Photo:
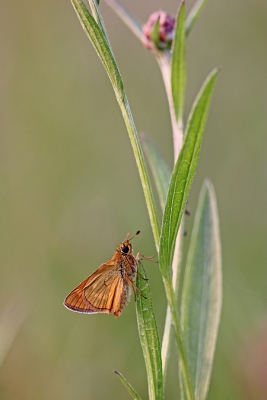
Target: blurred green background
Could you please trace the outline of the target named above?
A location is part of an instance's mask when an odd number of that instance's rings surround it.
[[[125,238],[126,233],[141,229],[141,235],[134,240],[134,249],[150,256],[155,252],[153,240],[140,183],[126,130],[109,81],[99,60],[80,26],[70,2],[61,0],[10,2],[2,0],[0,18],[0,77],[1,93],[0,122],[1,152],[0,163],[1,195],[0,199],[1,265],[0,294],[1,320],[11,319],[10,326],[0,337],[0,354],[7,337],[11,338],[12,322],[25,319],[12,346],[3,361],[0,372],[0,398],[4,400],[59,399],[97,400],[130,398],[112,370],[120,370],[145,400],[147,394],[145,368],[139,342],[133,300],[119,319],[106,315],[88,316],[70,312],[61,304],[68,292],[112,255],[116,245]],[[207,3],[187,42],[188,77],[186,107],[186,115],[204,79],[215,65],[222,68],[215,90],[198,168],[189,202],[193,215],[186,220],[186,248],[189,241],[196,201],[203,179],[209,176],[214,183],[218,199],[223,253],[224,295],[222,316],[209,395],[208,399],[267,399],[267,255],[266,172],[267,168],[266,101],[266,56],[267,0],[214,0]],[[156,62],[106,5],[103,1],[102,10],[138,130],[142,130],[152,137],[172,165],[172,147],[168,109],[162,81]],[[163,331],[166,302],[158,267],[147,262],[145,266],[150,280],[160,337]],[[160,8],[175,14],[179,1],[124,0],[123,4],[144,23],[150,13]],[[170,365],[166,393],[167,400],[177,398],[177,364],[174,350]],[[193,1],[188,1],[187,10],[191,8]]]

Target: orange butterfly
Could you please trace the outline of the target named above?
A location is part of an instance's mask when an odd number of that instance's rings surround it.
[[[139,288],[135,285],[134,281],[136,276],[139,259],[139,254],[135,257],[133,253],[132,245],[130,241],[141,232],[139,230],[132,238],[128,239],[128,234],[125,240],[117,247],[112,258],[108,261],[100,266],[96,271],[81,283],[68,295],[64,301],[64,305],[69,309],[76,312],[93,314],[98,313],[112,313],[116,316],[120,316],[129,299],[132,286],[136,297],[136,289],[143,296]]]

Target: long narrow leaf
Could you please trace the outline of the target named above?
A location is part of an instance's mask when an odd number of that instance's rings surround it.
[[[157,190],[162,211],[164,211],[165,203],[168,191],[171,175],[171,171],[166,161],[161,153],[154,143],[150,139],[148,136],[142,133],[141,135],[142,145],[150,167],[154,180],[155,185]]]
[[[137,320],[140,339],[146,367],[148,384],[149,400],[163,400],[163,384],[162,367],[160,343],[151,299],[150,289],[148,281],[142,278],[146,278],[145,271],[141,263],[139,263],[138,272],[136,283],[142,294],[137,293],[136,309],[137,315]]]
[[[181,3],[176,20],[176,24],[175,33],[172,45],[171,72],[171,84],[173,103],[175,113],[177,121],[182,120],[183,116],[184,102],[185,92],[186,78],[185,55],[185,5],[184,0]]]
[[[82,0],[71,0],[73,6],[76,12],[81,24],[102,62],[110,79],[117,98],[122,100],[124,96],[124,91],[123,82],[119,71],[112,52],[110,48],[109,44],[102,30],[98,25],[94,18],[90,13],[86,7]]]
[[[198,203],[188,255],[186,266],[182,299],[182,325],[188,358],[190,373],[195,391],[195,396],[196,400],[205,400],[209,385],[220,317],[222,300],[221,243],[220,242],[219,221],[215,194],[213,186],[210,181],[205,181],[202,187]]]
[[[105,25],[101,14],[99,8],[99,1],[95,0],[88,0],[92,13],[93,16],[98,25],[101,29],[109,45],[111,51],[112,51],[110,45],[108,35],[107,36]]]
[[[212,93],[218,71],[214,69],[204,83],[201,90],[194,103],[187,123],[184,144],[174,168],[168,193],[163,219],[160,239],[159,256],[160,267],[167,298],[170,307],[177,345],[180,357],[180,363],[187,396],[190,400],[194,398],[192,384],[185,350],[183,341],[178,312],[176,307],[175,296],[171,281],[171,267],[178,230],[186,204],[198,161],[203,134],[208,112]]]
[[[140,397],[132,386],[120,372],[116,371],[114,371],[119,377],[121,381],[124,385],[134,400],[141,400],[141,397]]]
[[[208,113],[212,92],[218,72],[216,68],[210,74],[204,83],[193,105],[186,127],[184,144],[174,169],[171,180],[164,213],[161,233],[159,255],[160,267],[163,275],[167,278],[171,275],[171,266],[177,233],[186,204],[191,186],[198,162],[204,129]]]
[[[186,35],[188,35],[189,34],[199,15],[206,1],[207,0],[197,0],[193,7],[192,8],[186,20],[186,26],[185,31],[186,29]]]

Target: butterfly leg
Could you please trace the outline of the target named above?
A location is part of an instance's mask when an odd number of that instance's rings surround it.
[[[143,276],[137,271],[136,270],[137,275],[142,279],[146,281],[148,281],[148,278]]]
[[[137,253],[136,259],[138,263],[139,262],[142,260],[150,260],[151,262],[158,263],[158,261],[151,260],[158,255],[157,254],[157,252],[155,255],[151,256],[148,257],[140,253]]]
[[[136,303],[136,290],[135,286],[132,285],[134,294],[134,300]],[[131,282],[131,284],[132,284],[132,283]]]
[[[146,299],[147,299],[143,294],[140,289],[136,286],[135,282],[130,278],[129,277],[128,275],[125,275],[125,278],[128,283],[132,285],[134,291],[135,297],[135,302],[136,300],[136,289],[142,297]]]
[[[144,277],[138,272],[137,267],[136,267],[132,265],[133,266],[131,266],[135,273],[142,279],[147,281],[149,279],[145,277]],[[140,260],[138,259],[136,259],[137,263],[140,262],[142,264]]]

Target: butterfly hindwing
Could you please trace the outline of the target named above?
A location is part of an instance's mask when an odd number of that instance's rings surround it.
[[[121,296],[124,291],[123,290],[124,282],[122,276],[118,267],[116,268],[113,261],[109,260],[107,263],[103,264],[91,275],[87,278],[70,293],[65,299],[64,304],[69,309],[83,313],[113,313],[120,309],[121,301]]]

